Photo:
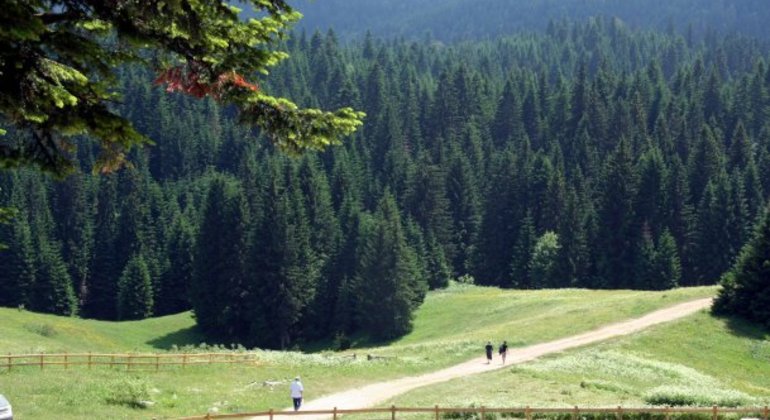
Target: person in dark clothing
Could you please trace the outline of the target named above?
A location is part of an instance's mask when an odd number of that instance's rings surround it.
[[[505,364],[506,356],[507,356],[508,348],[507,341],[503,341],[499,348],[499,353],[502,359],[502,364]]]
[[[491,342],[492,341],[488,341],[485,347],[486,352],[487,364],[490,364],[492,360],[493,350],[493,346]]]

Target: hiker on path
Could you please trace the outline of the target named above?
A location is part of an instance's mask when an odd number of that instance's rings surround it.
[[[485,347],[486,352],[487,364],[490,364],[492,360],[493,348],[491,341],[488,341]]]
[[[508,348],[507,341],[503,341],[499,348],[499,353],[502,359],[502,364],[505,364],[506,356],[507,356]]]
[[[291,397],[293,400],[294,411],[296,411],[300,408],[302,401],[304,388],[298,375],[290,385]]]

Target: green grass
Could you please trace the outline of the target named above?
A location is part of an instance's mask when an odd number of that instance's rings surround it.
[[[140,321],[113,322],[89,320],[69,317],[59,317],[0,307],[0,353],[18,353],[99,352],[155,352],[170,348],[174,344],[181,346],[203,342],[203,337],[194,330],[195,323],[190,312]]]
[[[61,370],[28,368],[0,374],[0,391],[11,399],[19,419],[56,418],[64,419],[107,418],[163,418],[204,413],[214,408],[223,413],[279,409],[289,405],[285,382],[273,388],[262,384],[266,381],[285,381],[297,374],[302,374],[308,399],[372,382],[430,371],[480,355],[485,342],[507,339],[513,347],[545,341],[585,331],[683,301],[714,295],[715,288],[699,288],[657,292],[564,290],[546,291],[502,291],[498,289],[455,285],[446,291],[431,293],[417,314],[414,332],[386,346],[354,349],[343,353],[325,351],[313,353],[258,351],[260,365],[210,366],[165,369],[160,372],[129,372],[110,368]],[[195,333],[190,313],[143,321],[115,323],[49,316],[0,308],[0,353],[111,351],[153,352],[179,345],[195,344],[203,339]],[[155,403],[147,408],[134,408],[131,402],[146,400]],[[367,361],[363,354],[375,354],[389,358]],[[543,373],[530,373],[531,380],[540,383]],[[577,388],[593,394],[593,388]],[[608,395],[607,401],[618,402]]]
[[[714,317],[704,311],[690,317],[659,326],[628,337],[619,338],[600,344],[570,351],[499,371],[426,387],[389,401],[383,405],[416,406],[467,406],[508,407],[539,406],[543,407],[600,406],[696,405],[701,406],[763,406],[770,403],[770,342],[766,333],[743,323]]]

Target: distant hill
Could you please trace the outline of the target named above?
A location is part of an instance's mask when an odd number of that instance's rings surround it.
[[[770,31],[765,23],[770,17],[770,4],[765,0],[354,0],[290,0],[291,4],[301,11],[305,17],[298,26],[309,31],[333,29],[344,39],[360,37],[368,31],[377,36],[389,37],[423,38],[427,36],[443,41],[486,38],[523,30],[544,30],[550,21],[564,19],[580,20],[593,16],[617,16],[632,26],[671,29],[686,33],[690,24],[692,36],[702,37],[712,30],[721,33],[737,32],[741,34],[765,38],[770,37]]]

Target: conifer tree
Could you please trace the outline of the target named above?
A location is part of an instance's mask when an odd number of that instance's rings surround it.
[[[211,175],[211,181],[205,203],[197,240],[192,281],[190,289],[190,298],[198,326],[206,333],[221,339],[232,339],[248,336],[251,315],[247,311],[254,303],[249,294],[248,280],[249,276],[246,266],[247,244],[246,207],[238,183],[221,175]]]
[[[193,279],[196,246],[195,241],[195,233],[190,223],[185,215],[178,215],[172,226],[167,246],[167,250],[169,261],[169,268],[162,277],[154,299],[155,306],[153,312],[157,316],[181,312],[190,309],[190,290]]]
[[[357,319],[362,329],[376,338],[383,339],[391,339],[402,335],[411,330],[412,326],[413,311],[421,302],[427,287],[425,280],[418,277],[414,251],[406,243],[399,215],[394,198],[390,192],[386,191],[378,206],[378,210],[374,217],[372,229],[359,237],[357,279],[358,286]]]
[[[714,311],[721,314],[740,316],[765,326],[770,326],[770,305],[767,280],[770,276],[770,213],[766,209],[754,232],[752,239],[743,247],[737,260],[730,270],[722,277],[721,282],[722,287],[714,305]]]
[[[69,316],[77,314],[77,303],[70,275],[60,253],[58,243],[52,242],[42,245],[36,264],[38,269],[32,291],[30,309],[41,312]]]
[[[515,210],[517,198],[511,186],[515,184],[516,156],[509,150],[504,152],[491,163],[489,186],[486,192],[487,199],[485,205],[475,254],[472,274],[478,284],[487,285],[504,286],[508,285],[511,271],[511,260],[515,242],[512,238],[516,238],[519,226],[515,223],[518,219]]]
[[[664,230],[658,240],[656,251],[657,255],[655,262],[656,273],[658,273],[659,277],[653,287],[659,290],[663,290],[679,286],[681,277],[681,265],[676,242],[673,236],[668,230]]]
[[[148,318],[153,314],[152,309],[154,305],[153,298],[153,291],[148,267],[141,255],[133,255],[129,260],[118,282],[117,311],[119,320],[132,320]]]
[[[57,183],[53,206],[57,213],[58,231],[58,237],[63,241],[62,257],[67,264],[80,305],[84,304],[91,277],[91,261],[93,257],[95,240],[94,229],[95,196],[92,186],[92,180],[82,175],[82,174],[72,176],[64,182]]]
[[[25,215],[16,214],[10,222],[0,224],[0,234],[8,248],[0,251],[0,287],[3,291],[0,295],[0,306],[13,307],[22,306],[31,308],[32,287],[35,283],[37,267],[30,229]]]
[[[511,285],[517,288],[526,289],[534,287],[533,281],[532,270],[533,254],[537,240],[534,222],[531,214],[528,210],[526,217],[520,222],[519,231],[516,240],[516,244],[513,251],[511,266]]]
[[[453,224],[452,228],[454,245],[457,251],[454,261],[450,262],[453,269],[459,274],[466,274],[470,272],[472,264],[472,260],[481,222],[481,200],[479,196],[479,188],[477,178],[467,158],[456,151],[451,164],[447,178],[447,193],[452,214]]]
[[[726,174],[722,174],[713,181],[709,183],[704,193],[699,207],[696,230],[697,246],[694,252],[694,267],[696,284],[714,284],[730,266],[739,249],[734,248],[737,242],[736,235],[740,234],[740,226],[733,200],[733,194],[729,179]]]
[[[450,202],[447,197],[446,170],[438,165],[432,165],[425,162],[421,162],[408,192],[408,207],[412,216],[428,234],[433,236],[443,248],[444,255],[447,261],[454,261],[456,253],[456,247],[452,237],[452,219],[450,211]]]
[[[634,279],[633,286],[635,289],[646,290],[654,289],[659,280],[656,270],[657,253],[650,229],[646,225],[640,238],[640,243],[636,245],[637,249],[634,267]]]
[[[431,289],[437,289],[444,288],[448,285],[452,274],[450,266],[445,257],[443,249],[434,236],[429,234],[426,242],[425,259],[425,273],[428,286]]]
[[[116,319],[117,295],[117,284],[122,268],[119,263],[119,256],[117,252],[116,238],[118,229],[119,206],[117,188],[118,176],[113,174],[101,177],[98,184],[97,201],[97,206],[94,224],[95,234],[94,255],[91,261],[91,281],[85,288],[80,290],[80,298],[83,302],[83,316],[102,319]]]
[[[613,154],[609,158],[605,169],[600,207],[598,213],[599,220],[598,245],[598,271],[600,286],[613,288],[622,287],[629,287],[633,278],[634,250],[640,231],[634,222],[635,218],[633,203],[636,197],[637,179],[633,165],[630,147],[627,140],[621,139]]]
[[[590,254],[588,240],[582,206],[580,204],[578,195],[573,188],[567,191],[565,217],[560,221],[559,236],[561,244],[555,270],[555,277],[559,279],[559,286],[573,286],[587,285],[588,270]]]
[[[250,266],[254,276],[252,281],[255,295],[259,297],[259,302],[251,302],[253,316],[250,338],[257,344],[274,348],[287,348],[301,337],[300,322],[307,313],[316,294],[321,268],[318,263],[318,258],[311,248],[311,236],[297,178],[291,163],[282,159],[272,168],[270,182],[265,193],[266,208],[265,213],[251,240]]]

